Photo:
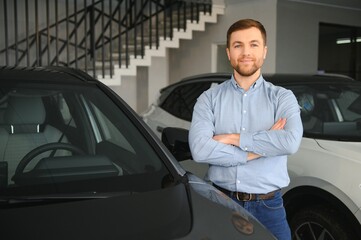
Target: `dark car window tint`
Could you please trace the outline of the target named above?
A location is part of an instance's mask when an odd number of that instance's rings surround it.
[[[337,84],[313,84],[297,86],[286,86],[294,92],[300,106],[302,120],[305,134],[310,133],[345,139],[348,137],[361,137],[361,127],[360,123],[361,117],[361,84],[357,83],[350,85],[344,84],[341,82]]]
[[[169,113],[177,117],[186,121],[191,121],[192,117],[193,108],[197,99],[204,91],[208,89],[212,86],[212,82],[201,82],[195,83],[190,84],[182,85],[174,89],[169,95],[166,100],[159,106]]]

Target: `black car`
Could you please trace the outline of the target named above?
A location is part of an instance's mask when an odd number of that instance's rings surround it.
[[[0,239],[188,239],[275,239],[272,235],[255,219],[226,196],[202,180],[185,171],[136,113],[117,95],[106,86],[83,72],[73,69],[58,67],[30,68],[0,67]]]

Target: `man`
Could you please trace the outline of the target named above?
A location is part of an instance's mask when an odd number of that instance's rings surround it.
[[[267,53],[266,38],[266,32],[262,24],[252,19],[244,19],[236,22],[230,27],[227,33],[227,54],[234,71],[231,79],[217,86],[206,91],[199,97],[195,106],[189,136],[189,141],[193,159],[198,162],[209,163],[208,178],[219,189],[245,208],[261,222],[280,240],[291,238],[280,189],[286,187],[289,183],[289,178],[287,170],[287,156],[297,151],[302,138],[303,131],[299,106],[295,97],[292,92],[281,87],[275,86],[264,79],[261,73],[261,68]]]

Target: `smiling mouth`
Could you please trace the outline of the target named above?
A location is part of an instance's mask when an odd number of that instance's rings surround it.
[[[240,63],[243,64],[251,64],[254,62],[251,60],[241,60]]]
[[[240,62],[243,63],[252,63],[253,61],[253,59],[240,59]]]

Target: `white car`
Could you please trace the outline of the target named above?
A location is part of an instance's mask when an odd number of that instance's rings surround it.
[[[288,188],[284,189],[284,201],[292,231],[293,239],[361,239],[361,114],[361,83],[345,76],[333,75],[276,75],[265,75],[265,79],[276,85],[280,85],[293,91],[299,102],[304,129],[304,136],[299,150],[296,154],[289,156],[288,167],[291,182]],[[191,160],[187,139],[193,108],[197,98],[205,90],[230,78],[230,74],[214,73],[194,76],[184,79],[161,90],[159,99],[141,116],[158,136],[174,143],[167,146],[187,169],[203,178],[208,168],[207,164],[198,164]]]

